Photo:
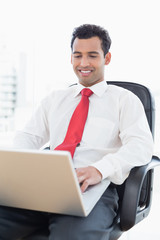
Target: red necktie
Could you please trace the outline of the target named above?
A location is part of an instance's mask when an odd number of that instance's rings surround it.
[[[64,141],[54,149],[56,150],[60,150],[69,151],[71,154],[73,159],[73,157],[74,153],[77,146],[80,142],[82,138],[84,128],[88,113],[89,105],[89,99],[88,99],[92,94],[93,93],[90,89],[86,88],[84,88],[81,92],[81,96],[82,94],[81,100],[77,106],[71,118],[66,135]]]

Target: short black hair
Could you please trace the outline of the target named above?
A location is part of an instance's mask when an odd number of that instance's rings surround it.
[[[96,25],[88,24],[84,24],[74,29],[72,36],[71,43],[71,48],[73,51],[73,45],[74,41],[76,38],[83,39],[88,39],[94,37],[99,37],[100,41],[101,39],[101,44],[103,52],[104,52],[104,57],[107,54],[110,48],[111,44],[111,39],[109,35],[108,31],[101,27]]]

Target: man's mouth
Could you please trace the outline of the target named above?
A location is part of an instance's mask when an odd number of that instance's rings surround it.
[[[83,76],[89,76],[91,74],[92,70],[79,70],[80,74]]]

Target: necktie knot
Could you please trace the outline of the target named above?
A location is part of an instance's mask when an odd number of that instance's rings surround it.
[[[89,88],[85,88],[81,91],[81,95],[84,96],[90,97],[93,93]]]

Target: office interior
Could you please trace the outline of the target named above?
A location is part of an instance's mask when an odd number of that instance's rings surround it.
[[[105,69],[106,81],[123,81],[136,82],[147,86],[151,91],[154,97],[156,110],[154,148],[154,154],[160,156],[160,72],[159,68],[160,62],[159,58],[160,54],[160,27],[159,0],[113,0],[115,1],[103,0],[98,1],[92,0],[82,0],[77,3],[72,0],[65,1],[63,0],[56,1],[52,0],[0,0],[0,148],[4,148],[11,147],[13,137],[16,131],[22,128],[45,96],[51,91],[56,89],[65,88],[78,81],[72,69],[70,42],[72,32],[74,28],[82,24],[87,23],[100,25],[108,30],[112,40],[112,45],[110,50],[112,55],[111,63]],[[151,212],[147,218],[128,232],[122,235],[121,240],[131,240],[135,239],[156,240],[160,239],[160,231],[158,227],[158,217],[160,213],[160,168],[156,168],[155,173],[153,198]]]

